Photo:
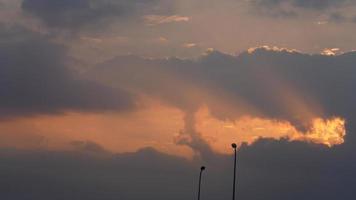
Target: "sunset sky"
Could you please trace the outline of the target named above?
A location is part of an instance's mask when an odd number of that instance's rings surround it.
[[[233,153],[230,143],[238,143],[238,174],[237,199],[261,200],[296,199],[312,200],[353,199],[356,182],[356,92],[356,1],[352,0],[0,0],[0,200],[112,200],[149,200],[168,199],[172,200],[195,199],[200,165],[205,165],[202,199],[210,200],[231,198]]]

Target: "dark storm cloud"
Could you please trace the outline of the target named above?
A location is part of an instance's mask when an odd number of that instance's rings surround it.
[[[14,27],[0,26],[0,33],[0,118],[37,114],[49,114],[58,113],[66,111],[103,111],[107,110],[118,111],[129,110],[133,108],[133,103],[132,96],[128,93],[119,89],[114,89],[95,82],[82,79],[73,71],[68,68],[72,60],[67,54],[64,47],[53,43],[44,37],[19,27]]]
[[[147,12],[151,12],[158,13],[167,12],[171,9],[169,3],[165,2],[161,3],[161,0],[63,0],[59,1],[47,0],[23,0],[22,5],[23,10],[39,18],[49,26],[53,27],[75,29],[84,26],[98,25],[98,23],[112,18],[123,18],[133,16],[141,15]]]
[[[209,200],[231,198],[232,168],[233,159],[229,156],[217,155],[210,161],[191,161],[163,154],[149,148],[145,148],[135,153],[113,154],[103,152],[95,154],[91,151],[61,152],[5,150],[0,150],[0,199],[5,200],[18,200],[22,199],[35,200],[58,199],[75,200],[79,199],[96,200],[103,199],[144,200],[170,199],[175,200],[196,198],[197,181],[200,165],[205,164],[207,168],[203,175],[202,198]],[[286,199],[296,200],[301,199],[309,200],[318,199],[330,200],[337,199],[352,199],[354,194],[356,158],[345,148],[340,147],[331,149],[321,146],[297,142],[291,143],[285,140],[276,141],[267,139],[263,139],[250,146],[243,145],[240,149],[238,155],[238,170],[237,199],[265,200]]]
[[[260,112],[262,116],[290,121],[298,127],[302,127],[301,121],[308,120],[303,112],[316,112],[316,106],[320,106],[324,113],[320,117],[327,117],[338,116],[350,118],[355,111],[356,95],[353,91],[356,84],[356,69],[353,65],[356,61],[356,53],[352,52],[337,56],[310,55],[294,52],[266,50],[262,48],[250,53],[245,52],[237,56],[233,56],[214,51],[197,60],[163,59],[146,59],[133,56],[118,57],[97,67],[93,73],[99,80],[116,85],[124,85],[138,89],[146,94],[158,97],[173,105],[190,112],[197,109],[200,105],[206,104],[214,115],[222,119],[235,119],[241,115],[247,114],[254,115],[253,111],[244,109],[236,103],[241,101],[247,102]],[[225,98],[230,101],[229,109],[222,109],[222,104],[228,103],[220,100]],[[293,101],[300,102],[305,105],[305,110],[292,103]]]

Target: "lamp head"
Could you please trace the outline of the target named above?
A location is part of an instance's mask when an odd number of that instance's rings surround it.
[[[232,148],[236,149],[237,148],[237,144],[235,143],[233,143],[231,144]]]

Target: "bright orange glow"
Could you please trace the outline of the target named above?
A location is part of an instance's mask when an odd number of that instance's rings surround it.
[[[187,146],[177,144],[175,140],[184,126],[184,113],[178,109],[153,101],[148,103],[146,108],[133,113],[120,114],[108,113],[101,114],[69,113],[59,116],[41,116],[14,120],[0,123],[0,147],[13,147],[25,149],[44,148],[48,149],[69,150],[75,147],[70,145],[74,141],[92,141],[113,152],[131,152],[149,146],[166,153],[192,158],[194,151]],[[215,152],[226,153],[232,152],[229,145],[232,141],[239,143],[245,142],[251,144],[259,138],[287,138],[292,141],[301,141],[324,144],[330,147],[344,143],[345,127],[345,120],[338,118],[327,119],[315,118],[307,131],[302,132],[297,129],[288,121],[280,121],[246,115],[239,117],[234,120],[224,120],[218,119],[211,115],[208,107],[202,107],[195,115],[195,119],[187,133],[181,136],[189,140],[191,132],[196,131],[198,137],[207,142]]]
[[[40,116],[9,121],[4,121],[0,123],[0,147],[13,147],[23,149],[32,149],[36,148],[56,150],[70,150],[75,148],[72,144],[73,141],[89,141],[94,142],[111,152],[133,152],[145,147],[153,147],[162,152],[188,157],[192,154],[192,150],[188,147],[175,144],[174,137],[178,130],[182,129],[183,125],[183,113],[179,110],[175,108],[166,106],[157,102],[147,102],[148,105],[144,108],[132,113],[123,113],[119,114],[111,113],[94,114],[84,113],[66,113],[65,115],[53,116]]]
[[[344,136],[346,135],[345,126],[345,120],[341,118],[333,118],[325,120],[320,118],[315,118],[307,132],[301,132],[290,123],[286,121],[280,121],[247,116],[242,117],[234,121],[222,121],[211,116],[207,108],[203,108],[196,114],[197,122],[196,126],[197,131],[201,133],[203,138],[207,141],[214,150],[221,153],[227,153],[231,151],[228,144],[234,141],[241,143],[244,142],[250,144],[260,138],[273,138],[278,139],[283,138],[287,138],[292,141],[303,141],[326,145],[330,147],[344,143]]]
[[[324,120],[320,118],[318,118],[313,121],[311,129],[307,133],[303,134],[297,134],[291,137],[292,140],[299,140],[310,141],[315,143],[324,144],[330,147],[344,143],[344,136],[346,135],[345,124],[345,120],[337,117],[330,119]]]

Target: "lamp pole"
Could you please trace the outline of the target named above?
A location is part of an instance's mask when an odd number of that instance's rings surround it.
[[[201,180],[203,171],[205,170],[205,166],[201,166],[200,170],[199,179],[198,195],[198,200],[200,200],[201,185]]]
[[[236,143],[232,143],[232,145],[231,145],[234,150],[234,165],[233,180],[233,193],[232,200],[235,200],[235,196],[236,184],[236,167],[237,151],[237,145]]]

